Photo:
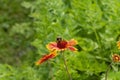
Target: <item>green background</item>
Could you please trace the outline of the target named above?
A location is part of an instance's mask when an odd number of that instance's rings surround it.
[[[120,37],[120,0],[11,0],[0,0],[0,80],[69,80],[65,70],[62,57],[59,55],[53,59],[47,61],[39,66],[35,66],[35,62],[44,55],[49,53],[45,45],[51,42],[56,41],[56,38],[59,36],[66,40],[75,39],[79,42],[76,48],[78,48],[78,52],[75,53],[68,50],[64,52],[67,62],[68,67],[73,80],[104,80],[105,74],[107,67],[112,61],[111,57],[113,53],[120,54],[120,52],[117,48],[116,43]],[[118,62],[118,64],[113,64],[111,68],[108,73],[108,80],[120,80],[120,69],[119,71],[120,66]]]

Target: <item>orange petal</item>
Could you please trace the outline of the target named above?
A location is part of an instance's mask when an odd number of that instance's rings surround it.
[[[57,48],[57,43],[56,42],[53,42],[49,43],[47,46],[46,44],[47,49],[51,51],[55,50],[59,50],[58,46]]]
[[[74,39],[70,39],[72,40],[68,41],[68,46],[75,46],[78,42]]]
[[[49,59],[53,58],[57,55],[56,51],[55,51],[51,52],[51,53],[46,55],[41,58],[39,58],[41,59],[37,61],[36,64],[37,65],[39,65],[44,62],[48,60]]]
[[[67,48],[70,49],[72,51],[77,51],[77,48],[70,46]]]
[[[117,42],[118,49],[120,49],[120,41]]]

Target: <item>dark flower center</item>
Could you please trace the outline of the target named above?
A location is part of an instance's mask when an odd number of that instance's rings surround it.
[[[67,42],[63,40],[57,42],[57,47],[61,49],[63,49],[67,47]]]

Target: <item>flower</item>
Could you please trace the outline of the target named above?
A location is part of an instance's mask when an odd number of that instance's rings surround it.
[[[53,42],[49,43],[46,47],[49,49],[47,50],[54,51],[52,50],[62,51],[68,49],[70,49],[72,51],[76,51],[78,50],[74,47],[72,46],[75,46],[77,43],[78,42],[74,39],[69,40],[71,41],[62,40],[61,38],[57,38],[57,42]]]
[[[55,42],[51,42],[46,46],[50,52],[50,54],[48,54],[39,59],[36,63],[36,65],[39,65],[44,62],[50,59],[55,57],[56,55],[57,57],[57,51],[62,51],[68,49],[72,50],[70,51],[74,51],[78,50],[74,47],[72,46],[75,46],[77,43],[77,41],[73,39],[69,40],[71,41],[62,40],[62,38],[57,38],[57,41]]]
[[[51,52],[51,53],[46,55],[39,59],[36,63],[36,65],[38,65],[48,60],[49,59],[53,58],[57,55],[56,51],[55,51]]]
[[[117,42],[118,49],[120,49],[120,41]]]
[[[113,54],[112,56],[112,60],[115,62],[120,62],[120,56],[117,54]]]

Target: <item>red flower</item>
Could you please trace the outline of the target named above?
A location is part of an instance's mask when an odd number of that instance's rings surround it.
[[[116,62],[120,62],[120,56],[117,54],[113,54],[112,57],[113,61]]]
[[[55,50],[60,51],[64,50],[69,49],[72,51],[76,51],[77,49],[74,47],[72,46],[75,46],[77,43],[77,41],[73,39],[72,39],[69,41],[63,40],[60,38],[56,40],[58,41],[56,42],[52,42],[47,45],[48,50],[52,51]]]
[[[73,46],[77,44],[77,41],[73,39],[69,40],[71,41],[62,40],[62,38],[57,38],[57,42],[52,42],[47,45],[48,50],[52,51],[51,52],[51,53],[46,55],[39,59],[36,63],[36,65],[38,65],[50,59],[55,57],[56,55],[57,57],[57,51],[62,51],[68,49],[72,50],[70,51],[74,51],[78,50],[74,47]]]

